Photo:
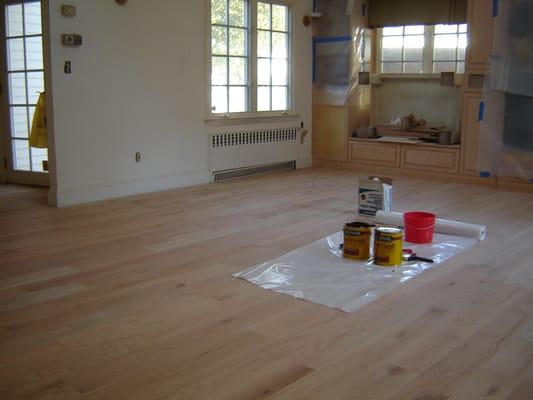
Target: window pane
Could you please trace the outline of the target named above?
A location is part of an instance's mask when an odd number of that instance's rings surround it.
[[[43,161],[46,161],[48,158],[48,153],[47,149],[33,148],[31,148],[31,152],[32,158],[31,156],[32,166],[32,171],[40,172],[44,172],[43,165]]]
[[[390,37],[384,37],[382,41],[382,59],[386,61],[389,60],[401,60],[402,58],[403,37],[399,36],[394,36]]]
[[[287,105],[287,87],[273,87],[272,90],[272,110],[285,110],[288,108]]]
[[[271,56],[270,47],[270,32],[266,31],[258,31],[257,42],[257,53],[258,57],[269,57]]]
[[[465,59],[465,52],[467,44],[467,35],[465,34],[461,34],[459,35],[458,44],[458,59],[463,60]]]
[[[10,104],[26,104],[26,90],[25,73],[9,73],[10,91]]]
[[[242,55],[242,56],[246,55],[246,30],[238,28],[229,28],[229,50],[230,48],[229,54],[232,55]]]
[[[43,69],[43,56],[42,37],[41,36],[35,37],[26,38],[26,69]]]
[[[28,122],[27,107],[11,107],[11,133],[12,137],[23,138],[28,138]]]
[[[272,5],[272,29],[280,31],[288,31],[288,15],[286,6],[278,5]]]
[[[227,54],[227,28],[222,27],[218,27],[212,26],[212,54],[218,54],[223,55]]]
[[[435,34],[446,33],[456,33],[458,28],[458,26],[456,25],[446,25],[438,24],[440,25],[435,25],[435,26],[434,30]]]
[[[423,60],[424,36],[416,36],[406,36],[404,39],[404,45],[405,47],[404,52],[404,60]]]
[[[234,26],[238,26],[245,27],[246,25],[246,4],[245,0],[230,0],[229,5],[229,24]]]
[[[282,33],[272,32],[272,58],[288,58],[288,34]]]
[[[211,22],[214,24],[223,24],[223,25],[227,24],[227,0],[211,0]]]
[[[460,24],[459,27],[459,32],[464,33],[468,32],[467,31],[467,24]]]
[[[7,39],[7,53],[8,70],[12,71],[15,70],[24,70],[24,45],[22,37],[21,39]]]
[[[439,35],[434,37],[434,60],[455,60],[456,56],[457,39],[457,35],[454,34],[450,35]]]
[[[41,6],[40,2],[34,2],[32,3],[25,3],[24,7],[25,35],[37,34],[42,34],[41,21]]]
[[[212,113],[227,113],[227,87],[221,86],[213,86],[211,91],[211,95]]]
[[[432,65],[434,65],[433,69],[435,73],[446,72],[455,72],[455,62],[436,62]]]
[[[410,26],[405,26],[405,33],[406,35],[417,34],[424,34],[424,25],[412,25]]]
[[[270,85],[270,73],[271,75],[270,66],[270,59],[258,59],[257,62],[257,75],[258,85]]]
[[[403,33],[403,27],[401,26],[397,27],[384,27],[382,32],[383,36],[394,35],[402,35]]]
[[[406,73],[422,73],[423,71],[423,67],[422,62],[406,62],[404,63],[403,72]]]
[[[44,91],[44,76],[42,72],[28,72],[27,75],[28,99],[28,104],[36,104],[38,100],[39,94]]]
[[[214,85],[227,85],[227,57],[212,57],[211,83]]]
[[[459,62],[458,61],[457,66],[456,72],[459,73],[464,73],[465,71],[465,63],[463,62]]]
[[[271,4],[267,3],[258,2],[257,7],[257,18],[258,28],[261,29],[271,29],[271,22],[270,5]]]
[[[7,27],[7,37],[14,36],[23,36],[23,30],[22,5],[11,5],[6,7]]]
[[[229,62],[230,66],[230,84],[235,85],[246,85],[247,81],[247,60],[244,58],[231,57]]]
[[[288,85],[288,62],[285,60],[272,60],[272,83],[275,85]]]
[[[257,103],[258,111],[269,111],[270,109],[270,87],[266,87],[262,86],[264,87],[258,87],[257,98]]]
[[[246,87],[230,87],[229,91],[230,101],[229,108],[229,112],[246,112]]]
[[[401,73],[402,71],[402,63],[400,62],[385,62],[387,63],[382,63],[382,72],[385,73]]]
[[[19,170],[30,171],[29,141],[25,140],[13,140],[13,149],[14,169]]]

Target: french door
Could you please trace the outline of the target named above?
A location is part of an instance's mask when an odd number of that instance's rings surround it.
[[[2,24],[1,66],[2,70],[2,122],[3,138],[6,157],[5,162],[8,182],[48,186],[49,181],[48,172],[48,148],[35,148],[30,146],[30,131],[36,106],[40,92],[44,91],[43,34],[41,12],[41,1],[31,0],[26,1],[18,0],[0,0]]]

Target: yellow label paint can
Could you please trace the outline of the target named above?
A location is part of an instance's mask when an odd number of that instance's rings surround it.
[[[391,267],[400,265],[402,263],[403,231],[401,228],[391,227],[380,227],[375,229],[374,248],[374,263],[383,266]]]
[[[372,229],[373,225],[362,222],[354,222],[345,224],[343,232],[344,236],[343,255],[344,257],[361,260],[367,260],[370,256],[370,246]]]

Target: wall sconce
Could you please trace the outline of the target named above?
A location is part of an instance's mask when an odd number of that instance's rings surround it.
[[[317,12],[313,12],[309,15],[306,15],[304,16],[302,21],[304,26],[309,26],[312,22],[313,19],[316,19],[322,16],[322,13]]]

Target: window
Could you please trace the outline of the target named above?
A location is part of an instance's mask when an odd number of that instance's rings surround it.
[[[467,43],[466,24],[460,25],[438,25],[430,26],[418,25],[391,27],[386,27],[379,30],[380,39],[379,64],[381,73],[430,73],[451,72],[464,73],[465,52]]]
[[[265,1],[249,0],[211,0],[211,49],[210,106],[212,114],[226,114],[252,112],[287,111],[290,107],[290,11],[287,5]]]

